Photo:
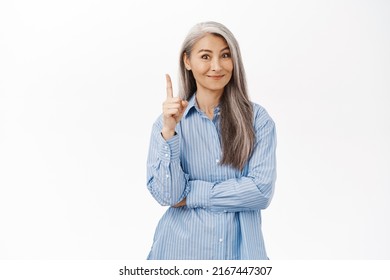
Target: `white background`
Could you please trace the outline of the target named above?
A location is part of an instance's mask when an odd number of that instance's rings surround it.
[[[270,207],[263,212],[263,230],[270,259],[390,259],[390,106],[390,2],[377,0],[287,1],[95,1],[38,1],[2,1],[0,5],[0,259],[146,259],[157,223],[165,209],[156,203],[146,189],[146,159],[152,123],[160,113],[165,94],[165,73],[170,73],[176,85],[179,48],[189,28],[200,21],[213,20],[223,23],[234,33],[240,44],[246,70],[251,99],[265,107],[276,122],[278,137],[278,176],[275,195]]]

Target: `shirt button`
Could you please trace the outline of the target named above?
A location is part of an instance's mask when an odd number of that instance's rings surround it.
[[[221,238],[220,237],[219,242],[222,242],[224,240]]]
[[[166,178],[169,178],[169,174],[166,174]]]
[[[222,211],[225,213],[228,211],[226,210]]]
[[[168,146],[165,146],[166,151],[168,148]]]
[[[168,157],[168,154],[165,154],[165,157]]]
[[[216,163],[219,163],[219,159],[216,159]]]

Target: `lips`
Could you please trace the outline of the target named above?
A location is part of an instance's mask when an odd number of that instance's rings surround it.
[[[208,77],[214,80],[219,80],[223,78],[225,76],[223,75],[208,75]]]

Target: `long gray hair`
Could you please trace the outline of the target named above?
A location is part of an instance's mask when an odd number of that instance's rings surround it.
[[[224,38],[230,50],[233,63],[233,71],[231,79],[225,87],[224,92],[220,100],[221,118],[221,132],[223,157],[221,163],[232,166],[240,170],[242,170],[251,155],[255,140],[255,135],[253,125],[253,112],[252,105],[248,97],[245,73],[238,43],[231,31],[220,23],[210,21],[196,24],[189,32],[184,41],[180,52],[179,71],[179,94],[181,98],[189,100],[197,90],[196,81],[191,71],[186,70],[183,59],[185,53],[189,58],[192,50],[195,43],[207,34],[212,34]]]

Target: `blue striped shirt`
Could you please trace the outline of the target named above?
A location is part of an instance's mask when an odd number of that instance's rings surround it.
[[[256,137],[253,153],[242,171],[219,163],[222,156],[220,126],[220,108],[216,107],[212,121],[198,108],[194,94],[190,100],[181,120],[176,127],[176,135],[166,142],[161,134],[163,124],[161,115],[153,125],[147,164],[147,188],[160,205],[172,206],[186,197],[186,206],[178,208],[169,207],[157,225],[151,250],[147,259],[177,259],[181,260],[196,259],[268,259],[265,248],[261,227],[261,209],[265,209],[269,204],[273,195],[276,176],[276,161],[275,157],[276,141],[275,124],[264,108],[253,102],[254,126]]]

